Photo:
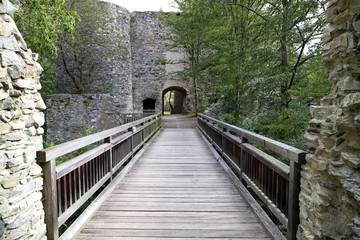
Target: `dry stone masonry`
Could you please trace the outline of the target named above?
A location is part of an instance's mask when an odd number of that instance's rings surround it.
[[[46,230],[44,222],[44,215],[41,192],[43,184],[41,168],[35,163],[36,151],[42,149],[42,139],[44,120],[44,115],[45,105],[38,91],[41,87],[39,81],[39,77],[43,69],[37,62],[37,56],[28,49],[9,12],[12,5],[8,0],[1,0],[0,5],[0,122],[0,239],[44,239]]]
[[[108,94],[61,94],[57,95],[52,95],[47,99],[46,104],[48,108],[47,115],[52,116],[47,118],[47,139],[52,142],[57,143],[78,138],[87,131],[92,132],[98,132],[115,127],[121,124],[121,118],[119,110],[120,108],[120,104],[116,97],[112,97]]]
[[[155,112],[161,112],[163,108],[163,95],[170,90],[175,90],[176,102],[176,113],[189,113],[194,112],[194,88],[190,79],[183,79],[177,72],[184,70],[184,60],[187,56],[183,49],[169,49],[166,45],[170,43],[163,39],[170,33],[169,29],[157,16],[161,12],[135,12],[131,13],[126,9],[115,4],[102,2],[105,7],[109,11],[110,21],[105,21],[110,25],[101,30],[98,34],[111,34],[111,48],[114,56],[99,61],[99,56],[95,57],[97,50],[89,47],[90,51],[82,56],[83,60],[88,62],[87,66],[98,74],[87,76],[86,96],[73,94],[76,89],[70,78],[67,74],[62,63],[61,55],[57,65],[57,88],[60,93],[72,94],[73,95],[53,95],[47,100],[48,106],[46,117],[47,121],[47,140],[56,142],[60,139],[68,141],[78,136],[80,126],[86,122],[87,126],[94,127],[95,133],[118,122],[119,113],[140,113],[153,105]],[[98,100],[91,102],[92,113],[98,112],[100,116],[105,116],[100,109],[110,101],[115,101],[110,111],[105,109],[106,115],[110,120],[110,124],[104,124],[102,120],[95,122],[95,118],[88,115],[89,111],[82,102],[87,98],[93,98]],[[98,98],[98,94],[108,94],[111,96]],[[73,111],[79,113],[76,117],[72,115]],[[108,99],[113,96],[117,101]]]
[[[100,2],[104,10],[108,11],[108,17],[99,19],[100,24],[104,27],[97,31],[89,31],[90,36],[84,36],[90,38],[103,39],[98,41],[98,44],[103,41],[101,48],[94,46],[90,46],[86,47],[87,51],[83,52],[80,58],[83,63],[85,77],[83,85],[86,93],[99,94],[107,93],[118,98],[122,104],[120,110],[124,112],[132,112],[132,70],[131,61],[130,28],[130,11],[115,4]],[[57,65],[57,90],[61,93],[74,93],[75,89],[75,85],[65,70],[62,57],[60,54]],[[73,56],[71,51],[67,51],[64,56],[71,71],[75,71],[71,69]],[[97,36],[93,36],[96,32]]]
[[[313,118],[310,122],[308,132],[305,136],[311,151],[307,158],[307,162],[302,171],[300,202],[300,224],[298,234],[298,239],[360,239],[360,41],[360,0],[330,0],[326,12],[326,21],[329,23],[323,34],[324,50],[323,58],[328,77],[334,83],[331,95],[322,99],[321,106],[312,107],[311,112]]]
[[[90,56],[84,55],[84,61],[88,61],[90,68],[94,69],[97,75],[91,76],[87,79],[89,84],[86,88],[85,93],[92,94],[106,93],[117,98],[120,103],[119,111],[124,113],[129,112],[142,112],[144,107],[144,101],[149,99],[155,101],[155,110],[158,112],[162,111],[163,91],[175,87],[181,88],[186,94],[183,113],[194,112],[194,91],[190,79],[183,79],[177,72],[184,69],[183,63],[187,56],[183,49],[169,49],[164,39],[169,33],[169,28],[164,23],[159,20],[157,16],[161,12],[135,12],[131,13],[126,9],[115,4],[102,2],[109,10],[111,27],[112,31],[108,32],[106,27],[98,34],[110,34],[113,41],[111,46],[114,56],[123,56],[108,58],[103,61],[93,60],[96,49],[90,49]],[[61,63],[61,58],[57,65],[57,88],[60,93],[74,93],[75,88]],[[53,118],[49,114],[47,118]]]
[[[152,99],[156,100],[155,111],[162,112],[163,91],[172,87],[178,87],[186,91],[186,97],[184,105],[183,113],[193,112],[194,90],[190,80],[181,78],[182,77],[175,73],[184,69],[183,63],[186,58],[185,52],[180,49],[168,49],[167,43],[164,39],[170,33],[169,29],[163,22],[159,20],[157,16],[160,12],[133,12],[131,15],[131,22],[132,26],[131,37],[133,76],[132,82],[133,90],[133,108],[134,112],[141,112],[143,109],[143,101],[147,99]]]

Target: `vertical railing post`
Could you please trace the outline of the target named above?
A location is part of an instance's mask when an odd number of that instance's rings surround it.
[[[134,135],[136,131],[136,127],[133,127],[128,130],[131,131],[131,153],[133,159],[134,156]]]
[[[223,126],[221,127],[222,131],[222,137],[221,141],[222,145],[221,147],[222,151],[222,155],[224,158],[224,152],[226,155],[226,140],[225,133],[227,132],[227,128],[226,128]]]
[[[300,186],[301,170],[301,164],[305,163],[305,158],[306,154],[304,153],[300,155],[299,154],[299,159],[298,163],[294,161],[290,161],[290,165],[289,188],[289,195],[288,218],[288,239],[290,240],[294,240],[296,239],[296,235],[299,223],[299,212],[300,214],[299,203]]]
[[[142,131],[141,129],[141,139],[142,145],[144,143],[145,137],[145,130],[144,125],[145,125],[143,121],[141,124]]]
[[[113,160],[112,147],[113,149],[112,142],[112,136],[109,137],[104,140],[105,143],[109,143],[110,145],[110,149],[108,150],[109,152],[107,159],[109,168],[108,171],[109,173],[110,171],[111,175],[110,181],[114,180],[113,179]]]
[[[57,187],[56,183],[57,179],[56,174],[56,160],[52,158],[52,160],[44,162],[39,162],[43,170],[43,177],[44,181],[43,192],[43,202],[45,214],[45,220],[47,231],[47,239],[54,240],[58,239],[59,235],[58,228],[59,228],[58,223]]]
[[[242,179],[243,176],[244,171],[245,173],[245,161],[246,155],[245,150],[242,149],[244,148],[240,148],[241,153],[240,156],[241,156],[239,160],[239,164],[241,171],[240,175]],[[243,136],[241,136],[241,144],[247,143],[249,142],[248,138],[247,138]]]

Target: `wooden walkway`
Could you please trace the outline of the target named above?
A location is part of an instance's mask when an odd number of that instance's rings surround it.
[[[117,187],[92,218],[78,236],[78,239],[186,239],[268,239],[268,236],[250,208],[231,181],[227,174],[216,160],[203,140],[195,129],[165,128],[159,135],[131,171]]]

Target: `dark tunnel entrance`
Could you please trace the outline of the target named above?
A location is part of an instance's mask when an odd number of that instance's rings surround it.
[[[153,114],[155,113],[155,109],[156,101],[157,100],[153,99],[148,98],[148,99],[143,100],[143,113],[149,114]]]
[[[170,87],[164,90],[163,91],[162,98],[163,102],[162,113],[165,114],[186,114],[186,100],[187,92],[184,88],[180,87],[177,87],[173,86],[175,87]]]

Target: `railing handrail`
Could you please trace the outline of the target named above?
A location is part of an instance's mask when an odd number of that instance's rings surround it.
[[[277,153],[288,159],[297,163],[303,164],[305,161],[306,152],[297,148],[291,146],[286,144],[266,137],[261,135],[229,124],[213,118],[202,114],[197,115],[202,118],[213,122],[222,127],[227,129],[227,130],[256,143]]]
[[[299,201],[301,164],[305,163],[306,152],[288,145],[218,120],[203,114],[198,114],[198,126],[201,131],[211,142],[214,147],[228,164],[238,173],[240,177],[265,204],[278,220],[286,226],[288,231],[288,239],[292,240],[296,238],[296,234],[299,223]],[[256,148],[252,143],[256,143],[263,147],[271,150],[290,160],[289,166],[282,163],[277,159]]]
[[[103,140],[109,137],[128,130],[129,129],[143,123],[155,118],[161,116],[161,114],[156,114],[130,123],[129,123],[94,134],[80,138],[60,144],[37,152],[37,161],[40,163],[44,163],[52,160],[72,152],[82,148],[93,143]]]
[[[161,114],[156,114],[151,116],[88,136],[77,139],[43,150],[37,152],[37,160],[43,170],[44,183],[43,194],[43,201],[45,213],[45,220],[47,227],[47,238],[50,240],[59,238],[59,226],[63,224],[87,201],[107,182],[112,180],[118,170],[133,159],[134,155],[161,127]],[[104,141],[101,145],[94,148],[61,164],[56,166],[56,158],[100,141]],[[64,234],[66,238],[74,235],[74,229],[77,231],[82,223],[80,224],[73,224]],[[83,220],[79,218],[79,223]]]

